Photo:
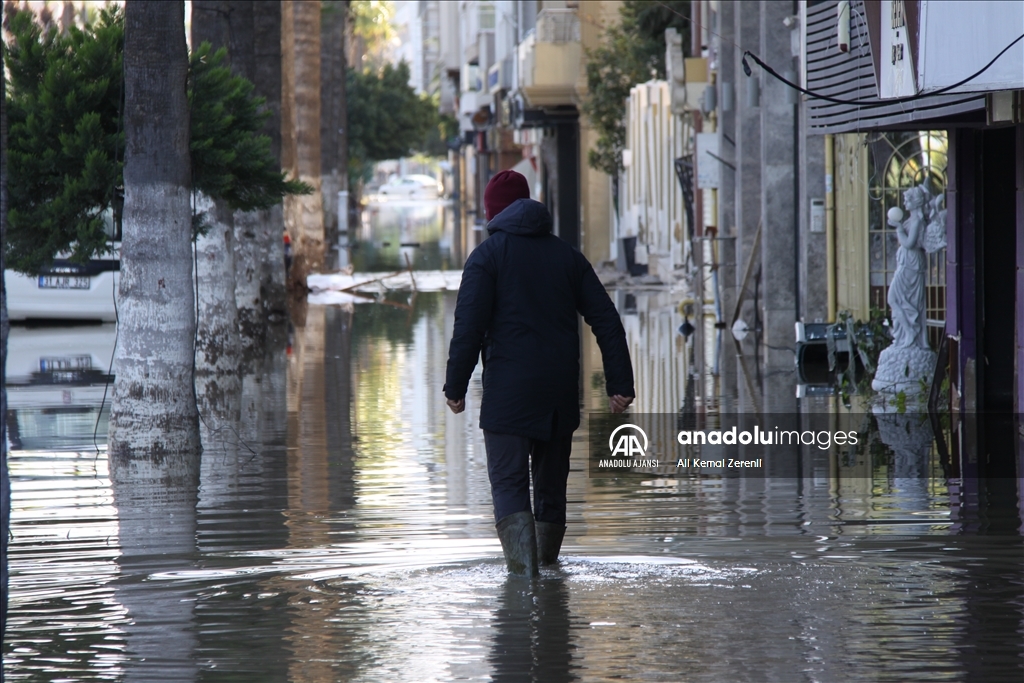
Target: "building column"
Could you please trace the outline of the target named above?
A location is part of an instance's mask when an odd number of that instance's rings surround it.
[[[717,256],[718,284],[723,322],[731,326],[737,295],[737,190],[736,146],[738,113],[744,104],[736,100],[736,64],[738,56],[734,50],[735,16],[741,9],[736,3],[726,2],[719,5],[717,23],[720,33],[713,41],[718,67],[718,148],[721,159],[716,222],[718,229]],[[736,355],[733,349],[731,329],[719,330],[723,338],[719,366],[720,390],[723,397],[736,395]],[[727,89],[731,89],[732,107],[726,112]]]
[[[1024,397],[1024,125],[1016,126],[1015,146],[1016,188],[1015,198],[1016,252],[1016,333],[1016,383],[1014,399],[1014,412],[1019,415],[1024,411],[1022,404]],[[1024,474],[1020,467],[1024,465],[1022,460],[1017,473],[1020,477]]]
[[[800,248],[799,279],[801,287],[798,317],[805,322],[834,322],[828,319],[828,281],[825,221],[825,188],[824,135],[809,134],[806,101],[802,101],[799,107],[800,140],[799,161],[799,203],[798,210],[800,230],[799,244]],[[812,205],[813,200],[820,200],[820,221],[814,221]]]
[[[1016,468],[1018,512],[1020,519],[1024,520],[1024,439],[1019,432],[1024,394],[1024,331],[1024,125],[1018,125],[1016,129],[1015,149],[1016,185],[1015,219],[1016,229],[1016,314],[1015,318],[1016,338],[1016,389],[1014,399],[1014,414],[1018,423],[1016,449]]]
[[[579,120],[557,123],[556,128],[557,183],[558,200],[556,204],[558,236],[577,249],[580,245],[579,158]]]
[[[793,370],[794,324],[797,320],[798,292],[798,232],[796,198],[798,175],[797,109],[788,86],[760,70],[761,88],[761,244],[763,331],[762,340],[767,382],[765,387],[766,411],[787,412],[795,409],[792,387],[793,377],[785,369]],[[762,1],[760,5],[760,53],[763,60],[780,71],[795,70],[790,35],[782,21],[794,12],[792,3]]]
[[[760,259],[753,251],[761,215],[761,120],[759,99],[752,99],[750,80],[760,86],[760,75],[755,71],[749,78],[742,69],[740,48],[733,46],[733,80],[735,84],[736,110],[734,117],[735,165],[734,204],[735,238],[735,297],[745,297],[739,316],[752,329],[760,312],[755,310],[754,295],[760,268]],[[755,334],[751,333],[742,344],[743,357],[739,359],[737,374],[739,409],[755,409],[760,403],[759,388],[756,384],[754,348]],[[733,19],[735,42],[741,45],[758,45],[760,38],[760,3],[734,3]],[[756,259],[751,265],[751,277],[745,287],[744,279],[751,256]],[[727,310],[730,326],[733,311]]]

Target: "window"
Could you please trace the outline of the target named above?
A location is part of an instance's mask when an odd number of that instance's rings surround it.
[[[495,5],[491,2],[481,2],[479,6],[479,26],[481,30],[491,30],[495,29],[496,24]]]
[[[944,198],[947,183],[948,143],[945,131],[914,131],[870,134],[867,138],[868,155],[869,301],[872,308],[888,311],[887,300],[888,289],[896,269],[898,242],[895,229],[887,224],[886,214],[891,207],[904,208],[902,193],[911,187],[923,185],[934,199],[935,209],[945,209]],[[926,288],[927,313],[930,341],[935,349],[942,337],[946,306],[945,249],[928,255],[928,276]]]

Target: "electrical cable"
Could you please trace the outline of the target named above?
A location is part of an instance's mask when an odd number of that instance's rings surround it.
[[[805,88],[788,80],[777,72],[755,54],[748,50],[744,51],[741,61],[742,67],[746,76],[750,77],[753,73],[747,60],[747,56],[751,57],[758,66],[778,80],[792,88],[810,97],[837,104],[852,105],[864,108],[874,108],[907,103],[945,94],[975,79],[991,67],[1004,54],[1024,38],[1023,33],[1001,50],[995,57],[979,70],[958,82],[928,93],[921,93],[912,96],[882,100],[876,98],[869,100],[850,100],[828,96]]]
[[[763,69],[778,80],[810,97],[837,104],[855,105],[865,108],[873,108],[905,103],[945,94],[975,79],[991,67],[1005,53],[1024,38],[1023,33],[1000,51],[990,62],[973,74],[958,82],[935,91],[902,98],[896,98],[880,101],[876,99],[868,100],[848,100],[829,96],[802,87],[786,79],[751,51],[685,15],[679,12],[664,2],[657,2],[661,6],[679,17],[738,49],[743,51],[741,62],[744,73],[749,78],[753,73],[746,59],[748,55]],[[862,19],[863,15],[857,12]]]
[[[117,281],[120,277],[115,277],[115,273],[120,273],[120,249],[114,254],[118,266],[117,270],[111,270],[112,284],[112,298],[115,316],[115,337],[104,386],[104,390],[94,427],[93,443],[97,458],[100,452],[98,444],[98,428],[113,375],[113,368],[119,336],[119,314],[117,302]],[[123,52],[122,54],[122,72],[119,85],[118,114],[114,154],[115,167],[124,161],[119,158],[120,147],[118,143],[123,131],[124,105],[124,84],[125,80]],[[112,212],[112,217],[114,224],[114,236],[117,237],[117,215]],[[117,190],[115,186],[112,203],[115,207]],[[109,416],[108,418],[108,434],[109,432]]]

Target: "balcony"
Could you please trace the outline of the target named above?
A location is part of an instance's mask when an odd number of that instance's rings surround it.
[[[535,30],[526,36],[517,48],[519,72],[519,88],[531,107],[547,107],[563,105],[572,105],[576,103],[576,86],[580,73],[582,53],[579,19],[575,9],[550,9],[539,12]]]

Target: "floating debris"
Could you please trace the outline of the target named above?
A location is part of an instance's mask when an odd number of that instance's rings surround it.
[[[310,274],[306,280],[310,291],[308,302],[315,304],[373,303],[380,295],[393,291],[413,291],[422,292],[445,291],[457,291],[461,284],[462,270],[440,271],[416,271],[405,270],[388,273],[356,273]]]

